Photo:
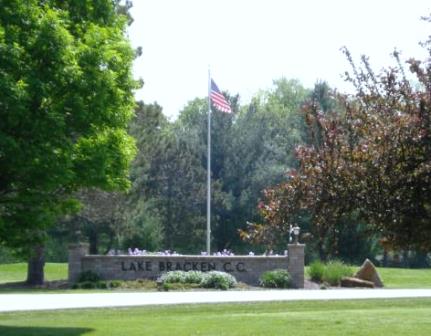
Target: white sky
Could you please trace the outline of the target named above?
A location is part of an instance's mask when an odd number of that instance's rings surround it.
[[[136,97],[148,103],[156,101],[162,106],[165,114],[174,119],[189,100],[207,95],[208,69],[210,64],[212,76],[221,90],[226,90],[233,94],[239,93],[243,105],[260,89],[270,89],[273,80],[282,77],[299,79],[304,86],[311,88],[318,79],[326,80],[331,86],[344,90],[348,87],[340,77],[350,67],[339,48],[346,45],[357,60],[362,53],[368,55],[374,68],[378,70],[383,66],[393,64],[390,54],[396,46],[405,58],[413,56],[423,59],[427,53],[417,44],[430,36],[431,24],[423,21],[419,17],[431,14],[431,0],[245,0],[135,0],[131,13],[135,20],[128,32],[134,47],[142,46],[143,55],[135,61],[134,72],[136,78],[143,78],[145,86],[136,93]]]

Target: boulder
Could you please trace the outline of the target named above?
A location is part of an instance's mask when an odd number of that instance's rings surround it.
[[[380,288],[384,286],[382,281],[378,273],[376,268],[372,262],[368,259],[366,259],[360,268],[356,273],[354,277],[359,279],[369,281],[373,283],[375,287],[380,287]]]
[[[369,288],[373,288],[375,287],[373,282],[352,277],[343,277],[340,283],[341,287],[356,287]]]

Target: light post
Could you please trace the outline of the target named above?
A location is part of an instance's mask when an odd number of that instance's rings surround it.
[[[305,245],[299,243],[300,227],[295,223],[290,228],[290,235],[292,239],[292,243],[288,244],[288,263],[287,268],[291,277],[292,285],[297,288],[304,288],[304,263],[305,249]]]
[[[293,243],[295,244],[299,244],[299,240],[300,228],[296,223],[295,225],[291,230],[293,237]]]

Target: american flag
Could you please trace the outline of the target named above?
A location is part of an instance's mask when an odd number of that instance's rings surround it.
[[[220,91],[215,82],[211,79],[211,90],[210,94],[211,100],[215,107],[221,111],[224,112],[228,113],[232,113],[232,110],[230,105],[226,99]]]

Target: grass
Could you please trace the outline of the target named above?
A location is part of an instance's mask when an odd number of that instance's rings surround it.
[[[0,264],[0,283],[15,282],[21,282],[26,280],[27,267],[27,263],[16,263],[12,264]],[[45,280],[50,281],[67,279],[68,275],[68,268],[67,263],[46,263],[45,268]]]
[[[413,269],[391,268],[378,268],[379,273],[386,288],[431,288],[431,269]]]
[[[384,284],[385,288],[427,288],[431,288],[431,268],[423,269],[415,269],[393,268],[388,268],[378,267],[377,269],[380,276]],[[354,274],[360,267],[353,267]],[[305,270],[305,274],[308,275],[308,271],[309,267],[307,266]]]
[[[0,313],[0,335],[6,336],[40,335],[44,336],[63,335],[69,336],[150,335],[237,335],[295,335],[310,336],[365,335],[372,336],[389,335],[418,336],[431,334],[431,299],[393,299],[387,300],[323,301],[268,303],[159,306],[135,308],[51,311],[39,312]]]
[[[413,269],[391,268],[378,268],[378,271],[383,281],[386,288],[431,288],[431,268],[425,269]],[[15,264],[0,264],[0,284],[11,282],[20,282],[25,281],[26,276],[27,266],[25,263],[17,263]],[[45,277],[47,281],[62,280],[67,279],[67,263],[47,263],[45,267]],[[0,293],[22,291],[24,290],[10,289],[0,286]],[[42,292],[47,290],[38,290]],[[308,267],[306,267],[306,275],[307,271]],[[353,270],[356,271],[357,267]],[[31,289],[25,291],[31,291]]]

